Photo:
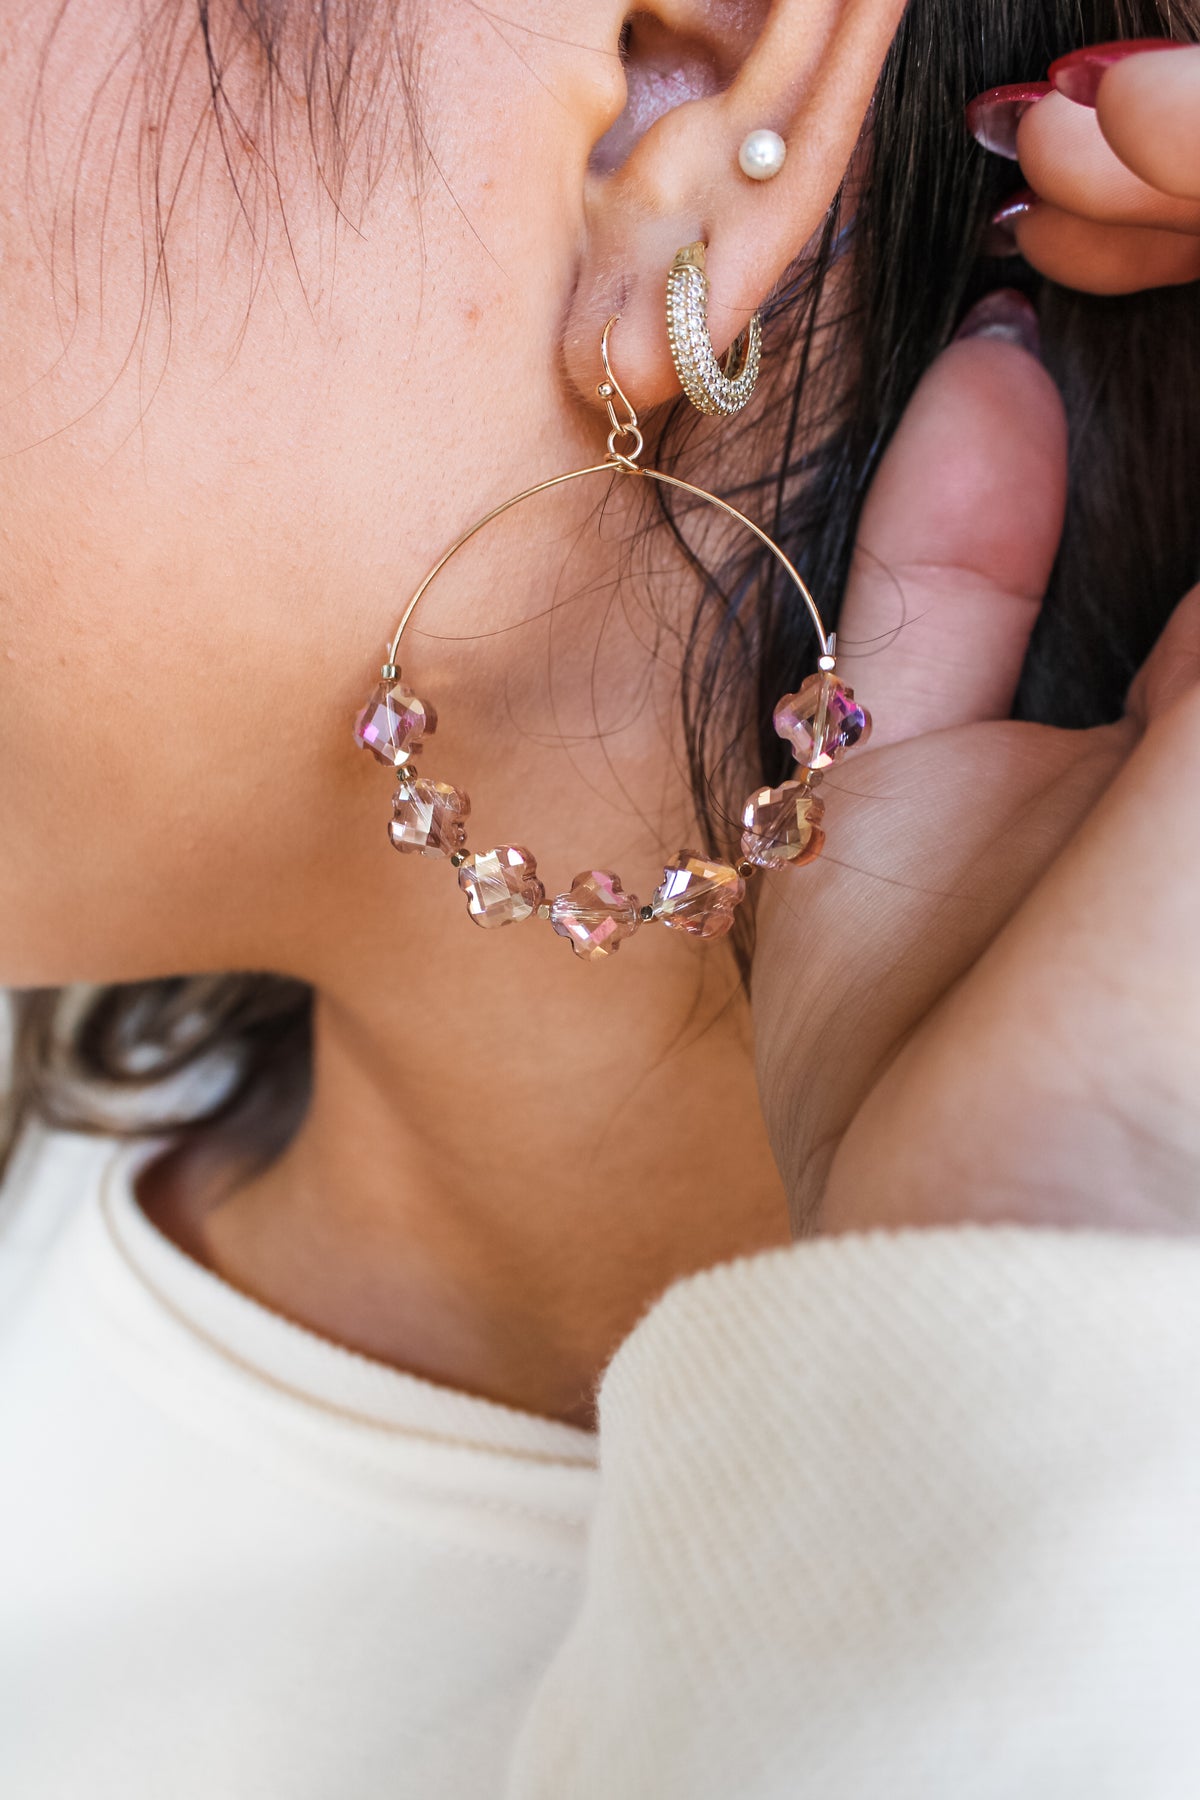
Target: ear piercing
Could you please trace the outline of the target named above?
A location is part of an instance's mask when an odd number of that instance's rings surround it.
[[[778,174],[783,166],[786,154],[786,145],[784,140],[775,130],[760,128],[751,131],[743,140],[738,153],[739,166],[745,175],[756,180],[767,180]]]

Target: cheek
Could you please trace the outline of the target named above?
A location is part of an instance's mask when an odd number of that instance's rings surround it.
[[[399,507],[394,474],[404,455],[374,422],[379,400],[316,344],[305,360],[292,344],[286,367],[265,342],[243,355],[244,374],[178,370],[133,431],[115,434],[97,418],[60,431],[27,417],[18,453],[0,457],[0,979],[16,985],[123,979],[222,967],[302,967],[313,918],[351,917],[355,895],[378,883],[388,808],[352,742],[352,719],[374,683],[405,579],[430,561],[461,519],[461,496],[409,480]],[[464,656],[455,643],[442,655],[423,645],[422,659],[440,701],[451,691]],[[471,744],[455,744],[455,719],[441,735],[454,769],[472,770]],[[519,539],[514,539],[513,603],[526,609]],[[57,401],[85,413],[90,381]],[[436,473],[453,461],[436,445],[426,466]],[[438,429],[461,433],[463,421],[448,407]],[[495,679],[485,689],[501,707],[509,688]],[[469,470],[471,488],[507,477]],[[468,720],[483,711],[469,700],[453,711]],[[391,432],[409,425],[393,398]],[[478,591],[465,624],[478,626]]]
[[[282,419],[281,435],[305,434],[286,408],[288,389],[258,363],[259,392],[229,391],[205,405],[190,387],[160,392],[137,433],[118,440],[96,420],[50,435],[38,419],[24,422],[24,448],[0,458],[0,895],[0,980],[18,984],[121,978],[255,960],[268,920],[281,930],[333,873],[363,786],[355,782],[350,723],[382,625],[337,597],[358,592],[327,516],[339,501],[286,443],[264,440],[260,418]],[[311,392],[317,371],[297,371],[300,390]],[[89,383],[81,376],[75,401],[84,412]]]
[[[288,246],[269,241],[257,259],[235,230],[236,203],[220,180],[200,179],[178,191],[167,263],[157,264],[143,181],[150,157],[137,130],[121,127],[127,102],[138,120],[139,95],[108,81],[104,32],[128,32],[102,5],[83,0],[64,9],[64,30],[43,42],[57,7],[40,6],[0,69],[0,983],[51,984],[72,979],[119,979],[261,958],[262,920],[287,914],[332,863],[352,761],[348,723],[363,676],[364,649],[381,633],[329,598],[356,586],[342,546],[352,509],[329,476],[340,426],[327,394],[337,381],[320,340],[287,284]],[[176,97],[179,130],[204,117],[209,100],[197,78]],[[182,165],[180,145],[159,146],[168,177]],[[304,241],[300,252],[318,267],[320,245]],[[256,276],[270,299],[250,303]]]
[[[571,275],[574,233],[562,225],[588,126],[562,164],[562,193],[545,180],[544,133],[565,116],[552,91],[530,83],[527,115],[514,116],[509,71],[475,55],[471,83],[490,79],[506,107],[441,95],[440,117],[478,122],[479,142],[464,132],[446,195],[435,183],[418,208],[402,179],[383,186],[368,232],[340,232],[314,176],[289,207],[289,237],[275,223],[253,248],[239,231],[236,205],[218,180],[181,191],[172,220],[170,338],[148,241],[140,140],[117,138],[122,95],[104,87],[105,60],[87,41],[112,11],[98,0],[74,0],[64,15],[79,35],[61,43],[44,89],[65,113],[25,191],[38,55],[0,67],[0,983],[43,984],[242,966],[296,967],[307,920],[346,917],[379,877],[386,809],[350,741],[352,716],[370,689],[405,588],[488,499],[515,492],[539,468],[579,462],[575,413],[559,418],[558,372],[541,347],[554,341]],[[433,693],[443,702],[464,660],[458,641],[495,624],[489,577],[465,595],[463,617],[425,613],[449,635],[421,646]],[[493,665],[458,712],[468,722],[490,705],[505,724],[509,685]],[[537,611],[514,536],[506,604]],[[470,181],[494,161],[494,118],[505,116],[504,185]],[[210,103],[200,78],[173,105],[182,132]],[[68,261],[50,254],[48,196],[78,196],[58,222]],[[473,780],[472,747],[444,733],[449,768]],[[79,188],[72,162],[83,117],[93,134]],[[547,428],[530,441],[529,418],[559,421]],[[103,243],[86,234],[103,217]]]

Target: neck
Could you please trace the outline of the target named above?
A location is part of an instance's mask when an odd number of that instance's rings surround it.
[[[646,938],[642,965],[628,952],[597,972],[545,957],[538,933],[479,933],[453,908],[461,984],[458,1000],[446,996],[436,956],[411,972],[402,991],[354,1005],[326,990],[316,998],[314,1091],[306,1117],[288,1149],[262,1173],[223,1193],[199,1158],[180,1153],[146,1172],[142,1201],[166,1232],[235,1286],[306,1327],[364,1354],[438,1382],[546,1416],[588,1424],[599,1374],[619,1342],[671,1280],[716,1261],[785,1240],[786,1224],[780,1185],[763,1136],[754,1090],[747,1011],[725,950]]]
[[[470,922],[449,866],[394,854],[383,839],[389,783],[340,730],[339,804],[299,823],[293,868],[253,914],[264,941],[242,944],[236,967],[285,967],[315,989],[314,1088],[306,1117],[287,1150],[262,1172],[235,1185],[217,1169],[182,1154],[148,1175],[143,1195],[165,1229],[235,1286],[330,1339],[433,1380],[548,1416],[586,1423],[600,1371],[650,1302],[682,1274],[787,1239],[783,1191],[766,1142],[754,1082],[749,1013],[728,949],[648,926],[600,967],[585,966],[539,921],[483,931]],[[695,610],[695,572],[668,542],[655,549],[652,611],[633,602],[641,586],[622,572],[644,495],[626,483],[605,500],[606,532],[595,532],[595,492],[561,495],[553,533],[500,536],[486,570],[488,605],[482,618],[477,573],[450,568],[409,647],[408,680],[442,711],[427,765],[473,794],[472,843],[494,842],[497,819],[520,821],[518,841],[546,851],[545,879],[592,867],[620,869],[647,895],[670,852],[696,837],[692,796],[679,770],[681,683],[669,642],[683,641]],[[331,680],[330,731],[360,704],[361,670]],[[322,741],[320,782],[332,781],[333,757]],[[590,562],[563,550],[578,538],[590,545]],[[651,628],[664,653],[646,651]]]

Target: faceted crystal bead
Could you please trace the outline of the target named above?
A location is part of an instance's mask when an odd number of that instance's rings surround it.
[[[480,927],[491,928],[522,921],[530,916],[545,899],[544,887],[536,877],[536,861],[530,852],[518,846],[502,846],[486,852],[469,854],[458,872],[459,885],[467,896],[469,915]]]
[[[746,860],[761,868],[799,867],[816,859],[824,847],[825,835],[821,827],[825,806],[805,782],[792,781],[774,789],[765,786],[750,797],[743,811],[742,853]]]
[[[777,734],[792,744],[798,763],[810,769],[826,769],[853,747],[867,742],[871,727],[869,714],[855,702],[853,690],[840,682],[830,673],[821,672],[807,679],[797,693],[784,697],[775,708],[774,725]]]
[[[393,799],[393,817],[389,826],[390,841],[401,853],[420,852],[427,856],[449,856],[466,846],[466,820],[470,811],[469,796],[447,784],[413,775],[402,779]]]
[[[436,729],[436,713],[434,708],[395,682],[384,681],[377,688],[365,707],[356,716],[354,734],[356,743],[369,751],[383,763],[396,768],[404,766],[421,746],[422,740]]]
[[[574,876],[569,893],[557,895],[550,905],[550,921],[555,932],[571,941],[575,954],[589,961],[600,961],[616,952],[621,942],[637,930],[640,920],[638,899],[623,892],[619,877],[607,871],[589,870]]]
[[[669,927],[704,938],[715,938],[727,934],[732,927],[734,910],[745,894],[745,883],[734,868],[686,850],[680,851],[675,863],[664,868],[664,881],[656,891],[653,902],[655,914]]]

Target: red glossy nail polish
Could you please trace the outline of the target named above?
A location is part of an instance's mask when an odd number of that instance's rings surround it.
[[[983,241],[982,250],[984,255],[998,258],[1020,254],[1014,227],[1017,222],[1028,215],[1039,203],[1038,196],[1029,188],[1024,188],[1015,194],[993,215]]]
[[[1078,104],[1094,107],[1102,79],[1109,69],[1130,56],[1185,47],[1177,40],[1166,38],[1118,40],[1104,45],[1088,46],[1064,56],[1051,65],[1049,72],[1050,81],[1055,90]]]
[[[971,101],[966,110],[967,127],[979,143],[990,152],[1015,161],[1017,154],[1017,129],[1022,116],[1039,100],[1054,91],[1053,85],[1048,82],[1024,83],[998,87],[981,94]]]
[[[987,295],[969,311],[955,335],[954,342],[984,337],[1014,343],[1036,357],[1040,355],[1040,329],[1036,310],[1027,298],[1014,289],[1001,289]]]

